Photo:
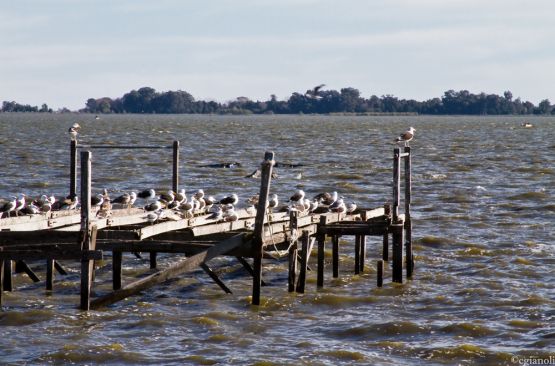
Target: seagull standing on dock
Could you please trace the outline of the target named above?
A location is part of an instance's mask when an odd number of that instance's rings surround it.
[[[78,123],[73,123],[73,125],[69,128],[68,132],[70,135],[72,141],[76,141],[77,139],[77,137],[81,127],[80,126]]]
[[[346,206],[343,199],[341,198],[336,201],[329,207],[330,211],[335,212],[340,212],[338,213],[345,212],[346,212]]]
[[[237,204],[239,199],[237,194],[234,193],[224,198],[219,201],[219,204],[223,205],[232,204],[230,205],[235,205]]]
[[[0,211],[3,215],[4,212],[6,212],[8,217],[12,216],[11,215],[11,213],[15,208],[17,204],[16,202],[18,197],[12,196],[12,200],[9,201],[5,203],[4,204],[1,208],[0,206]],[[0,216],[1,218],[1,214]]]
[[[148,201],[156,199],[156,193],[154,189],[148,189],[142,191],[137,194],[137,197]]]
[[[313,199],[324,205],[329,206],[333,204],[338,198],[338,194],[335,190],[331,193],[327,192],[321,193],[315,196]]]
[[[409,130],[406,131],[400,135],[399,136],[395,141],[397,143],[404,142],[406,148],[407,147],[409,146],[408,142],[412,140],[414,136],[414,131],[415,133],[416,129],[412,127],[410,127]]]
[[[25,206],[26,202],[25,197],[26,199],[26,195],[22,193],[20,194],[19,194],[16,200],[16,205],[13,211],[17,214],[16,215],[17,217],[19,213]]]
[[[299,189],[290,197],[290,202],[302,202],[303,198],[304,200],[305,193],[303,190]]]

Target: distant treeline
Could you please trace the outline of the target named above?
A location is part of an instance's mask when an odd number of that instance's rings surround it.
[[[456,91],[452,90],[446,91],[442,97],[421,101],[410,99],[400,99],[392,95],[384,95],[380,97],[373,95],[369,98],[361,97],[359,90],[351,87],[343,88],[339,91],[333,90],[310,90],[303,94],[294,92],[287,100],[278,100],[274,94],[267,101],[253,101],[245,97],[239,97],[232,101],[224,103],[212,101],[196,101],[192,95],[184,91],[158,92],[148,86],[129,92],[118,98],[91,98],[86,101],[86,106],[78,112],[101,114],[116,113],[177,114],[181,113],[208,114],[327,114],[339,113],[360,114],[396,114],[455,115],[507,115],[511,114],[524,115],[534,114],[538,115],[555,114],[555,109],[546,98],[536,106],[528,101],[523,102],[520,98],[513,99],[512,93],[507,91],[501,96],[494,94],[473,94],[466,90]],[[4,102],[2,108],[3,112],[16,112],[20,111],[43,112],[52,111],[44,103],[42,108],[20,105],[14,102]]]

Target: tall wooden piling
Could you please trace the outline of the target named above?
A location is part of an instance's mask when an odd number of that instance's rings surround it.
[[[361,234],[360,239],[360,251],[359,268],[359,272],[362,273],[364,272],[366,256],[366,236]]]
[[[378,260],[377,263],[377,287],[382,287],[383,285],[383,281],[384,265],[384,261],[382,260]]]
[[[398,224],[396,223],[391,225],[392,237],[393,237],[392,250],[392,281],[395,282],[402,283],[402,275],[403,253],[403,224]]]
[[[69,174],[70,180],[70,195],[76,195],[77,177],[77,141],[75,140],[71,140],[70,145],[70,176]]]
[[[400,150],[398,147],[394,149],[393,162],[393,205],[392,210],[393,222],[397,222],[399,214],[400,196],[401,185],[400,184]]]
[[[116,290],[121,289],[122,285],[122,259],[123,255],[122,251],[115,251],[115,249],[112,253],[112,274],[113,286],[113,290]]]
[[[317,264],[317,287],[323,287],[324,283],[324,279],[325,257],[325,242],[326,234],[319,232],[317,238],[318,243]],[[326,219],[323,215],[320,219],[319,228],[323,227],[326,223]]]
[[[294,292],[295,290],[296,277],[297,267],[297,262],[298,252],[297,245],[296,241],[291,243],[289,248],[288,257],[288,261],[289,265],[288,270],[288,292]]]
[[[94,261],[88,257],[89,251],[94,250],[96,243],[96,226],[91,225],[90,215],[91,211],[91,151],[82,151],[80,156],[81,162],[81,229],[80,234],[82,258],[81,261],[81,280],[80,303],[80,309],[85,310],[90,310],[90,295],[93,276],[94,265]]]
[[[301,262],[299,276],[296,288],[296,292],[301,293],[305,292],[306,277],[308,262],[314,241],[314,239],[311,239],[308,231],[303,231],[301,242],[302,242],[301,258]]]
[[[178,192],[179,182],[179,148],[180,144],[177,140],[173,142],[173,159],[172,180],[172,188],[174,192]]]
[[[4,288],[3,290],[4,284],[4,271],[5,261],[1,260],[0,261],[0,308],[3,304],[3,296]]]
[[[360,273],[360,257],[361,235],[355,235],[355,249],[354,258],[355,256],[354,273],[355,275]]]
[[[412,231],[411,208],[411,191],[412,187],[411,164],[411,154],[410,147],[405,147],[404,151],[406,155],[404,158],[405,178],[405,220],[404,224],[405,234],[406,266],[406,274],[407,278],[412,277],[412,274],[414,265],[412,249]]]
[[[262,272],[262,267],[264,224],[266,217],[266,206],[270,189],[271,177],[274,164],[274,152],[266,152],[261,167],[261,183],[259,195],[259,200],[255,220],[255,224],[253,236],[253,260],[254,258],[253,269],[254,273],[253,277],[252,304],[255,305],[260,305],[261,278]]]
[[[52,259],[47,259],[46,264],[46,289],[47,291],[51,291],[53,290],[54,270],[54,260]]]
[[[382,258],[384,261],[388,261],[389,257],[389,230],[386,226],[386,228],[383,234],[382,251]],[[391,218],[391,204],[387,203],[385,204],[384,205],[384,215],[389,221]]]

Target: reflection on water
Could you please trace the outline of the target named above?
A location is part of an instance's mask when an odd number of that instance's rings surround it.
[[[181,182],[189,191],[201,188],[213,195],[236,192],[245,198],[258,191],[258,180],[244,177],[256,170],[266,150],[274,151],[278,162],[304,165],[296,168],[275,168],[279,177],[272,182],[272,190],[285,198],[299,186],[310,194],[336,188],[346,199],[367,207],[381,206],[391,195],[392,140],[409,126],[418,128],[413,143],[413,200],[416,270],[414,279],[405,284],[375,288],[375,261],[381,256],[379,238],[368,238],[368,271],[361,276],[353,276],[353,240],[344,237],[339,280],[327,275],[325,289],[315,290],[315,274],[309,272],[306,295],[287,294],[285,265],[269,261],[265,263],[265,280],[272,285],[263,288],[263,304],[258,308],[249,306],[251,282],[237,263],[224,258],[210,262],[215,269],[232,266],[222,277],[235,293],[226,296],[200,271],[166,283],[101,311],[86,313],[77,312],[79,271],[68,263],[71,273],[56,282],[54,294],[45,297],[43,283],[33,284],[21,275],[15,277],[16,292],[5,294],[7,307],[0,315],[0,326],[8,336],[0,345],[2,363],[225,364],[263,363],[280,365],[375,364],[511,364],[512,355],[554,356],[555,338],[554,228],[555,146],[549,138],[554,118],[533,118],[534,128],[521,129],[519,117],[359,117],[311,116],[104,116],[66,115],[0,114],[0,148],[2,152],[1,198],[22,192],[32,195],[46,193],[65,194],[68,189],[68,126],[78,119],[82,126],[81,142],[87,144],[169,145],[175,138],[181,142]],[[166,189],[171,186],[171,150],[93,150],[93,189],[114,191],[149,188]],[[123,261],[127,280],[147,269],[148,263],[127,255]],[[213,169],[201,165],[240,161],[241,168]],[[99,284],[96,291],[109,291],[109,284]],[[171,260],[171,256],[161,256],[162,264]],[[109,276],[108,269],[101,269],[99,275]],[[34,264],[40,274],[45,266]]]

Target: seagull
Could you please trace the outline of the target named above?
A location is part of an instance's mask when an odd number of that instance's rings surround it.
[[[40,211],[39,207],[38,207],[32,203],[30,204],[29,204],[24,207],[19,211],[25,215],[29,215],[38,214]]]
[[[17,204],[17,197],[13,196],[12,195],[12,200],[9,201],[5,203],[4,204],[1,208],[0,206],[0,212],[3,214],[5,211],[8,215],[9,218],[11,214],[10,214],[15,208]],[[0,216],[1,218],[1,214]]]
[[[19,194],[16,200],[16,205],[13,210],[16,214],[17,217],[20,210],[21,211],[25,206],[25,199],[26,195],[22,193],[20,194]]]
[[[202,199],[204,197],[204,193],[203,189],[199,189],[194,195],[194,197],[198,200]]]
[[[129,193],[124,193],[110,202],[120,204],[124,205],[128,205],[131,201],[131,196]]]
[[[72,141],[76,141],[77,140],[77,136],[79,132],[81,127],[80,126],[76,121],[68,130],[68,132],[70,135]]]
[[[68,196],[67,196],[65,200],[62,202],[61,203],[60,210],[70,210],[75,209],[79,201],[77,196],[76,194],[72,194]]]
[[[206,205],[206,209],[210,209],[216,202],[216,201],[215,197],[211,196],[207,196],[209,197],[204,198]]]
[[[162,209],[162,203],[159,201],[157,200],[153,202],[146,205],[144,208],[147,211],[156,211]]]
[[[141,198],[147,200],[152,200],[156,198],[156,193],[154,189],[149,189],[139,192],[137,195],[138,198]]]
[[[335,212],[344,212],[346,211],[346,207],[344,202],[342,198],[340,198],[331,205],[329,207],[330,211]]]
[[[180,204],[186,202],[187,199],[185,189],[182,188],[176,193],[175,194],[174,200]]]
[[[207,218],[211,219],[218,220],[222,219],[223,211],[221,207],[219,206],[215,206],[215,208],[210,211],[211,213],[211,215]]]
[[[98,195],[91,197],[91,206],[99,208],[103,203],[104,201],[104,195],[100,194],[96,194]]]
[[[234,193],[224,198],[219,201],[219,204],[226,205],[226,204],[230,204],[234,205],[237,204],[238,200],[238,195]]]
[[[333,204],[337,199],[339,194],[335,191],[331,193],[327,192],[321,193],[315,196],[313,199],[323,204],[328,206]]]
[[[310,202],[310,205],[308,211],[311,213],[315,211],[318,207],[319,206],[319,202],[316,200],[314,200]]]
[[[305,193],[304,191],[299,189],[299,190],[296,191],[294,195],[290,197],[290,202],[298,202],[303,200],[305,195]]]
[[[346,212],[349,213],[353,213],[357,208],[357,207],[356,203],[352,202],[346,205]]]
[[[321,98],[321,96],[319,94],[320,89],[325,86],[325,84],[321,84],[317,86],[316,86],[311,90],[307,90],[304,96],[315,99],[316,98]]]
[[[224,221],[228,221],[228,222],[232,221],[236,221],[238,220],[238,216],[233,207],[227,210],[222,213],[222,218],[223,216]]]
[[[269,199],[268,204],[268,208],[272,209],[278,206],[279,203],[278,196],[277,194],[272,194]]]
[[[404,142],[406,148],[407,147],[409,146],[408,142],[412,140],[414,136],[414,131],[415,133],[416,129],[412,127],[410,127],[409,130],[406,131],[400,135],[399,136],[395,141],[396,143]]]
[[[161,193],[160,196],[160,200],[167,205],[174,201],[175,197],[174,192],[170,190],[166,193]]]

